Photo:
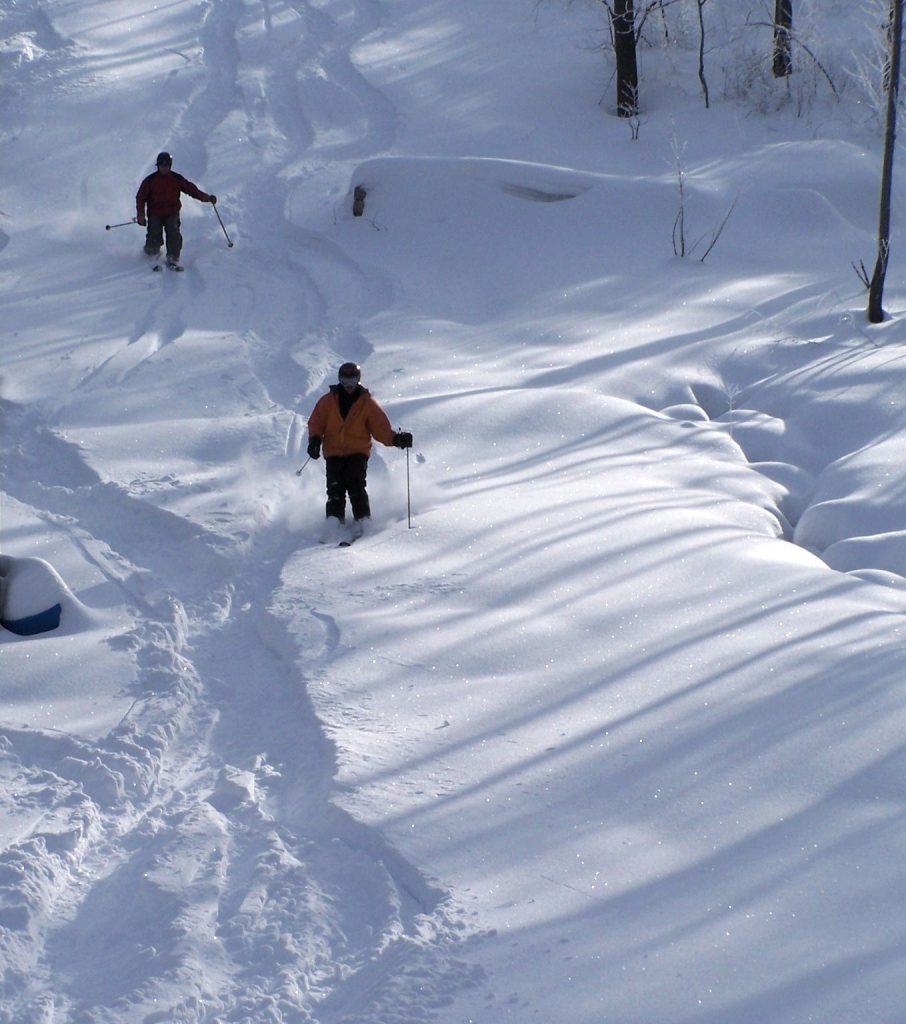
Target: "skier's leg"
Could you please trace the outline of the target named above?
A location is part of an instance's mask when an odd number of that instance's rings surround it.
[[[367,467],[368,457],[364,455],[351,455],[347,461],[346,486],[349,496],[354,518],[360,520],[370,517],[370,503],[366,488]]]
[[[179,214],[174,214],[167,217],[163,222],[166,233],[166,248],[168,261],[178,262],[180,257],[182,245],[182,239],[180,227],[180,219]]]
[[[327,501],[326,506],[326,516],[336,518],[342,522],[345,518],[346,494],[346,486],[344,480],[346,459],[342,457],[325,457]]]
[[[144,250],[147,255],[156,257],[159,253],[163,242],[164,223],[160,217],[149,214],[147,220],[146,240]]]

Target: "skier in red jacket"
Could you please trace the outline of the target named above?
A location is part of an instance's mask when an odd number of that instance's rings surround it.
[[[216,196],[204,193],[193,183],[172,170],[172,157],[168,152],[161,152],[156,159],[157,170],[143,180],[136,195],[137,223],[142,226],[148,226],[144,251],[148,256],[158,256],[166,234],[167,264],[173,266],[178,266],[182,245],[180,226],[181,192],[203,202],[216,204]]]

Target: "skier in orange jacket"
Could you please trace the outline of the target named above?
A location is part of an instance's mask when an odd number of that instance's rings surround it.
[[[317,402],[308,420],[309,441],[306,452],[313,459],[318,459],[322,450],[325,457],[327,498],[326,517],[344,523],[348,494],[358,534],[370,516],[370,503],[366,488],[367,465],[374,439],[389,447],[408,448],[412,446],[412,433],[394,431],[384,410],[361,383],[361,371],[357,364],[348,361],[339,368],[338,381]]]

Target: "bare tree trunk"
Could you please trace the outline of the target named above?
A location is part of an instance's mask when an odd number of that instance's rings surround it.
[[[699,58],[698,75],[702,87],[705,105],[706,109],[709,108],[709,91],[705,74],[704,64],[705,42],[705,31],[703,9],[707,0],[697,0],[699,29]]]
[[[614,36],[614,48],[616,63],[617,95],[617,112],[619,117],[631,117],[638,113],[638,79],[633,0],[614,0],[612,12],[612,21]]]
[[[774,32],[773,49],[773,73],[776,78],[788,77],[792,72],[791,40],[792,18],[792,0],[775,0]]]
[[[886,50],[883,63],[882,86],[882,91],[885,96],[889,88],[890,76],[890,62],[893,49],[894,15],[895,4],[891,3],[887,11],[887,20],[885,28],[886,46]]]
[[[881,186],[877,258],[869,289],[868,319],[872,323],[880,323],[884,318],[882,299],[890,248],[890,227],[892,188],[892,177],[900,74],[904,0],[891,0],[890,67],[887,95],[886,124]]]

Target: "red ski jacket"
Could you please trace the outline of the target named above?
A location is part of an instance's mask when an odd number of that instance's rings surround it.
[[[142,182],[136,195],[137,214],[139,219],[143,217],[146,205],[148,214],[161,218],[165,218],[179,212],[181,208],[180,194],[184,193],[203,202],[208,202],[210,197],[199,189],[195,184],[176,172],[162,173],[158,170],[146,177]]]

